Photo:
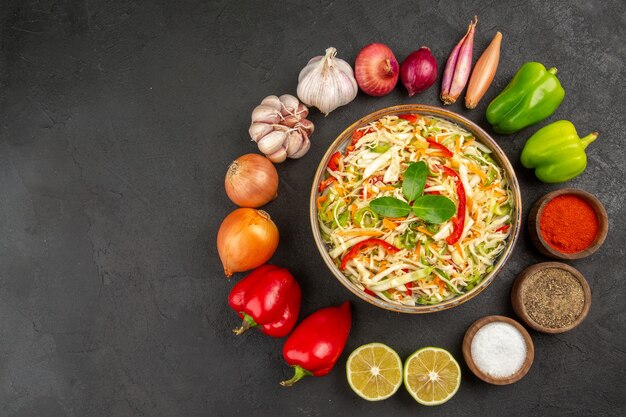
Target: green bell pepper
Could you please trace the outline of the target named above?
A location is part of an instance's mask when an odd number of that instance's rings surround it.
[[[535,174],[540,181],[548,183],[560,183],[571,179],[582,173],[586,169],[587,160],[585,152],[585,148],[598,137],[598,133],[594,132],[582,138],[579,138],[574,125],[570,122],[565,120],[560,120],[544,127],[539,130],[528,139],[523,149],[521,156],[522,165],[527,168],[535,168]]]
[[[496,132],[504,134],[511,134],[540,121],[554,113],[564,99],[565,92],[556,76],[556,68],[546,69],[542,64],[535,62],[528,62],[523,64],[509,84],[489,105],[486,111],[486,118]]]

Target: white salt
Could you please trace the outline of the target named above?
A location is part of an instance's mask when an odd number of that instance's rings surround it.
[[[516,373],[523,365],[527,354],[527,350],[524,337],[518,329],[512,325],[504,322],[493,322],[484,326],[475,334],[471,344],[471,355],[475,364],[482,372],[495,378],[506,378]]]

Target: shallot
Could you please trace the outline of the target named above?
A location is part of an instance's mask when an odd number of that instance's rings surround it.
[[[468,109],[474,109],[484,95],[494,79],[499,62],[500,51],[501,47],[502,34],[498,31],[493,39],[476,63],[469,81],[465,99],[465,104]]]
[[[457,99],[465,87],[471,72],[474,34],[477,21],[477,16],[473,22],[471,22],[465,35],[459,42],[453,50],[447,61],[442,80],[441,95],[441,99],[444,104],[453,104]]]
[[[257,143],[259,150],[265,154],[269,160],[275,163],[283,162],[288,157],[294,159],[304,156],[310,147],[309,137],[314,132],[314,124],[306,118],[309,112],[308,108],[292,95],[285,94],[280,96],[271,95],[263,99],[259,105],[253,110],[251,118],[252,122],[248,131],[251,139]]]

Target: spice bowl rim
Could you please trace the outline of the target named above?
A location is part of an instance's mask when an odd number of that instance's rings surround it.
[[[575,188],[564,188],[547,193],[539,198],[533,205],[529,214],[528,227],[531,240],[536,248],[544,255],[554,259],[563,260],[574,260],[584,258],[596,252],[603,244],[608,234],[608,216],[605,207],[599,199],[587,191]],[[551,200],[562,195],[573,195],[584,199],[593,209],[598,220],[599,231],[591,245],[581,251],[574,253],[566,253],[558,251],[547,243],[543,237],[540,227],[540,219],[544,209]]]
[[[534,360],[534,346],[532,338],[524,326],[514,319],[505,316],[497,315],[490,315],[481,318],[472,323],[468,328],[465,333],[462,344],[462,350],[465,362],[474,375],[485,382],[495,385],[507,385],[515,383],[524,377],[530,369]],[[488,324],[497,322],[503,322],[514,326],[522,335],[526,344],[526,356],[520,369],[510,376],[502,378],[493,377],[481,371],[474,362],[471,352],[471,344],[476,333],[483,327]]]
[[[317,168],[312,184],[309,206],[310,223],[316,245],[327,267],[339,282],[357,297],[377,307],[394,312],[414,314],[421,314],[441,311],[455,307],[475,297],[490,285],[509,259],[512,254],[522,226],[522,200],[520,186],[514,169],[508,157],[493,138],[484,130],[474,122],[452,111],[439,107],[420,104],[407,104],[383,108],[363,116],[343,130],[328,147]],[[428,116],[434,116],[457,124],[471,133],[484,145],[489,148],[505,174],[512,192],[515,206],[511,219],[511,233],[505,249],[496,262],[492,271],[485,275],[482,281],[472,289],[464,294],[435,305],[422,305],[410,306],[398,304],[369,295],[352,283],[348,277],[344,275],[334,263],[322,238],[317,221],[317,210],[316,201],[318,186],[323,177],[327,165],[332,154],[346,146],[354,130],[370,122],[389,115],[398,115],[404,113],[416,113]]]
[[[591,291],[588,283],[582,273],[570,265],[560,262],[541,262],[532,265],[526,268],[519,274],[514,282],[511,292],[511,300],[513,308],[518,317],[527,325],[538,332],[552,334],[564,333],[573,329],[582,323],[588,315],[591,304]],[[583,309],[577,319],[569,325],[557,328],[550,328],[542,325],[536,322],[531,318],[524,305],[521,294],[521,289],[524,281],[540,271],[549,268],[558,268],[563,269],[571,273],[580,283],[583,289],[584,297]]]

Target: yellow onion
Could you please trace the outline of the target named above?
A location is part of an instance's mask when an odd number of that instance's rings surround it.
[[[256,154],[246,154],[236,159],[229,167],[226,174],[225,183],[226,192],[229,198],[236,204],[241,207],[249,207],[256,208],[264,205],[277,197],[278,181],[278,174],[273,164],[266,157]]]
[[[248,208],[239,208],[228,215],[223,221],[217,234],[217,248],[226,276],[230,277],[236,272],[241,272],[253,269],[267,262],[274,253],[278,245],[279,235],[277,227],[265,211]]]

